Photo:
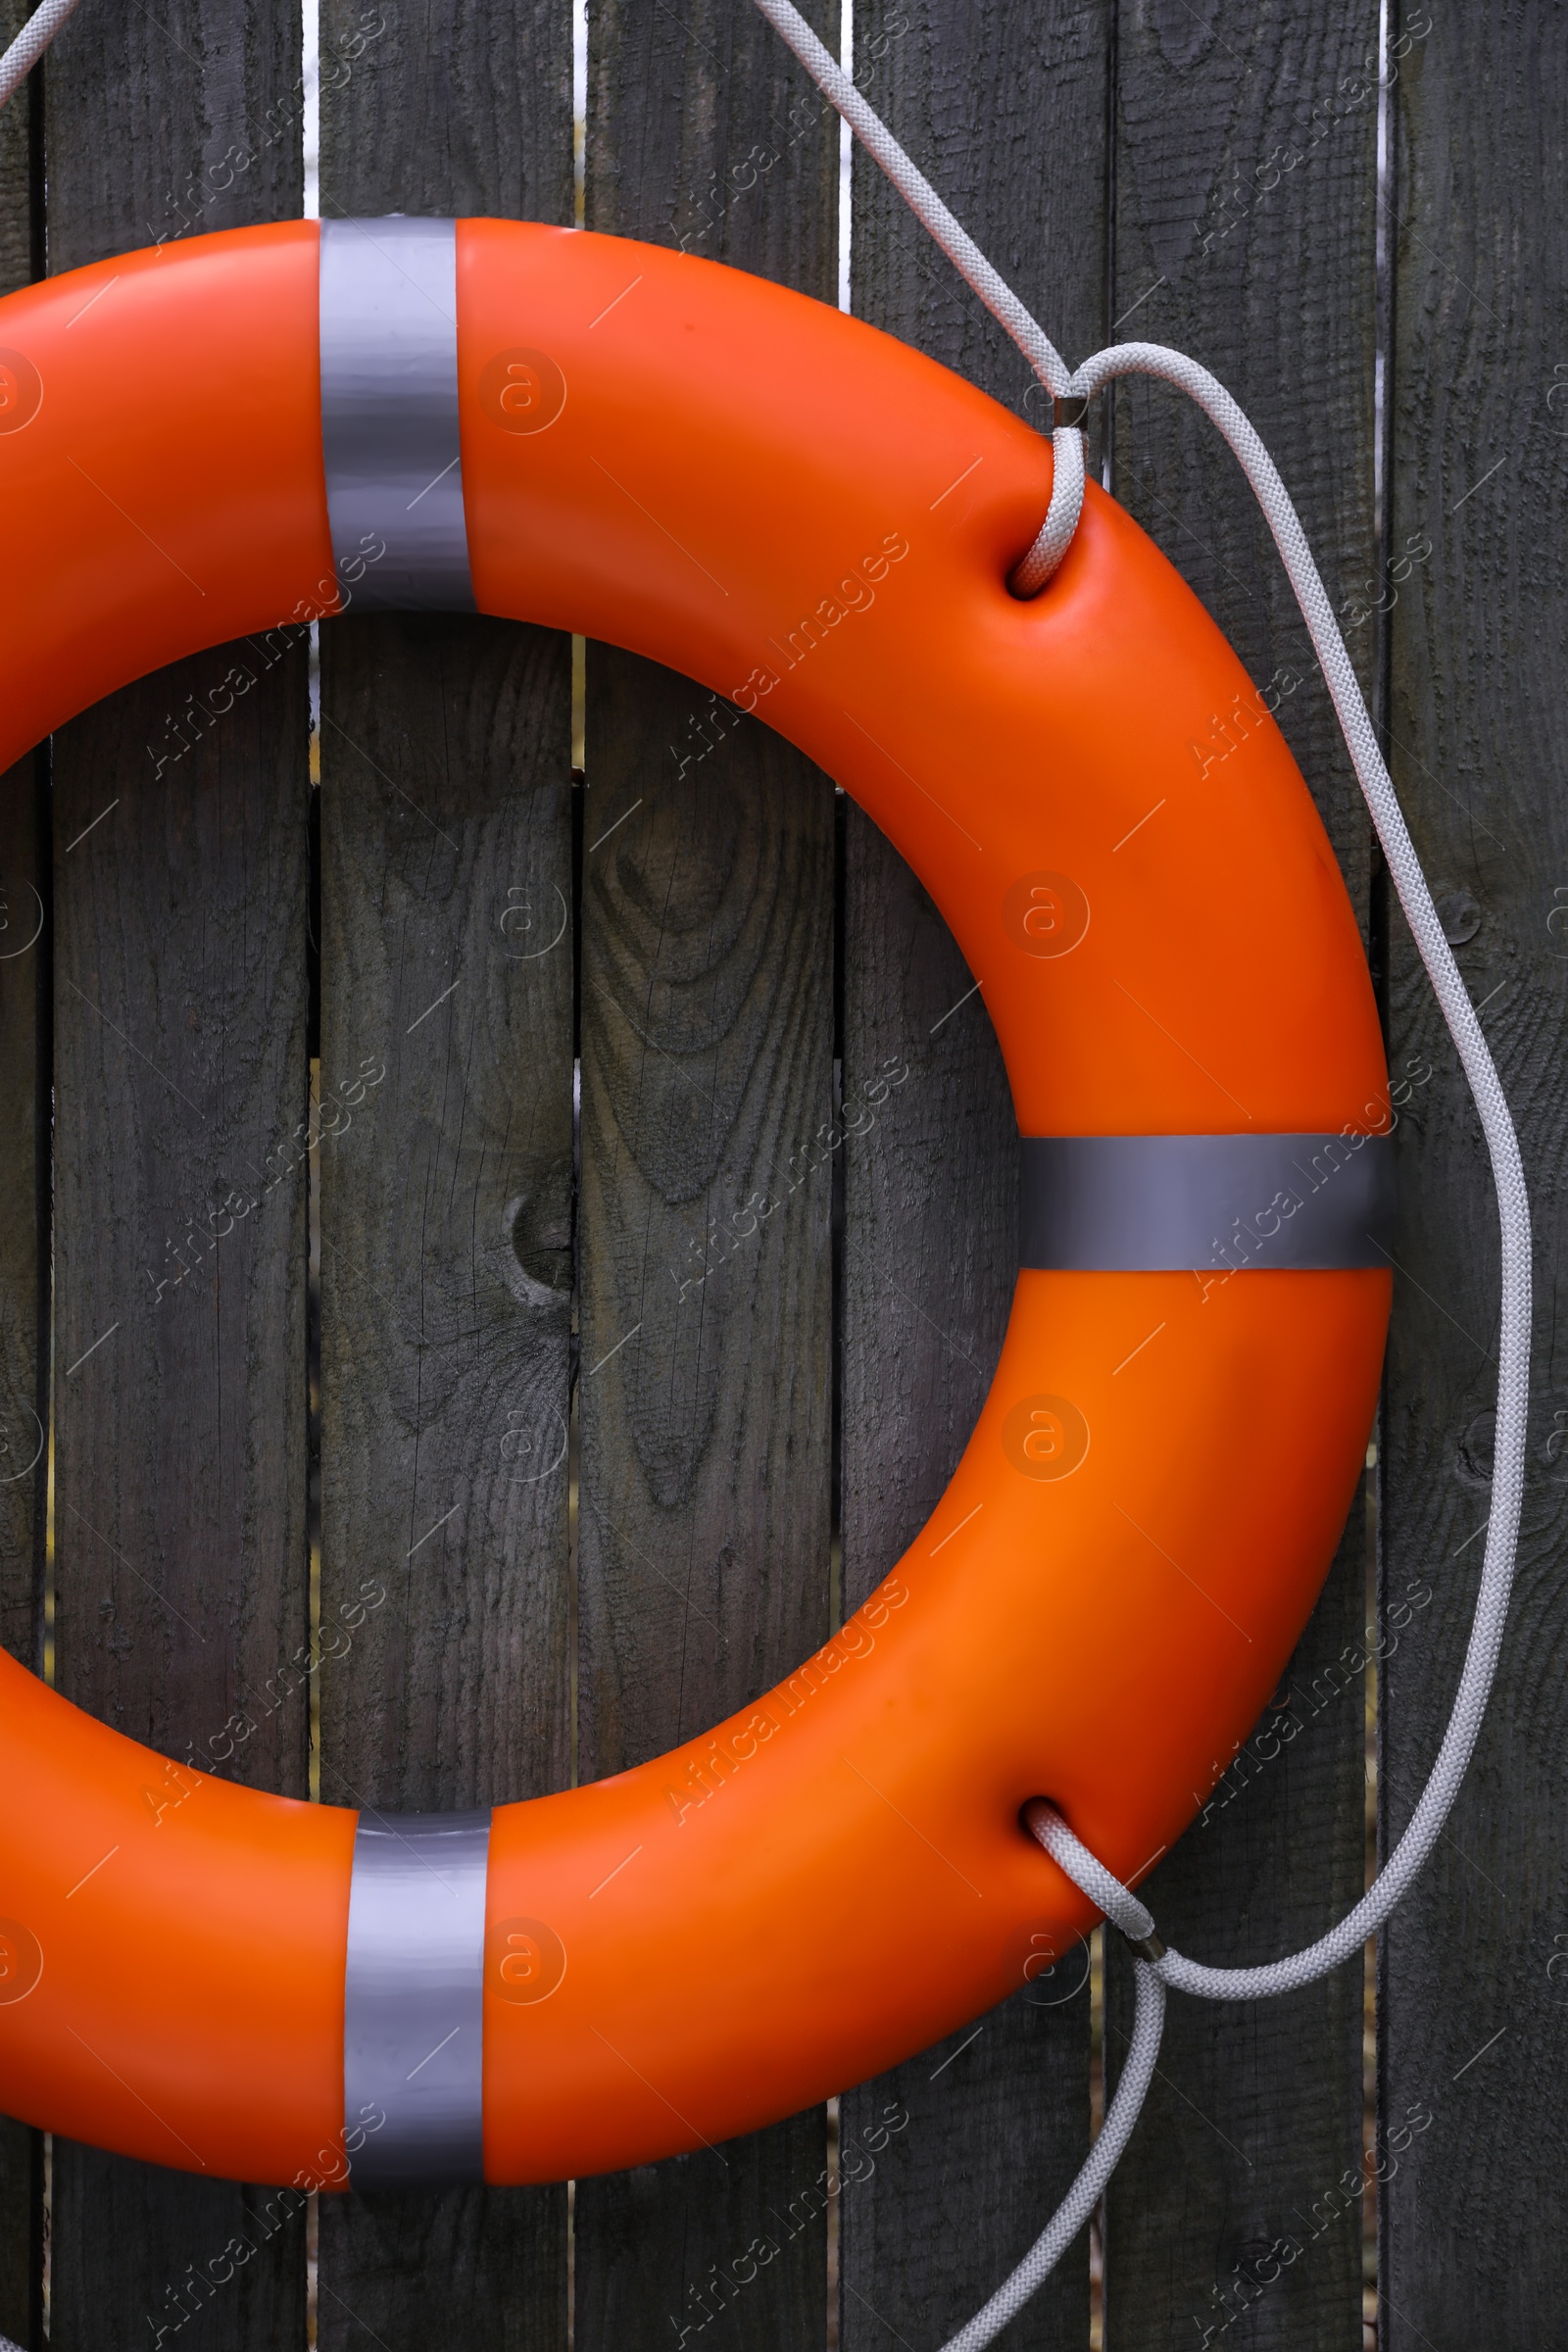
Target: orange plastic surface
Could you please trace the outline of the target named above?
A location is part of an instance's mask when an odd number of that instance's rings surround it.
[[[669,251],[526,225],[467,221],[458,230],[465,504],[480,609],[608,639],[684,670],[787,734],[856,795],[924,878],[985,989],[1025,1133],[1381,1131],[1393,1124],[1375,1008],[1350,906],[1305,786],[1244,669],[1189,591],[1133,521],[1095,489],[1057,580],[1027,606],[1004,587],[1049,500],[1050,448],[1014,416],[909,350],[803,297]],[[709,1737],[612,1781],[496,1812],[491,1842],[485,2033],[485,2168],[495,2181],[578,2176],[722,2139],[863,2079],[990,2005],[1063,1951],[1093,1915],[1018,1824],[1023,1801],[1050,1794],[1113,1869],[1136,1877],[1180,1832],[1261,1708],[1310,1610],[1350,1500],[1374,1405],[1390,1295],[1383,1274],[1243,1271],[1209,1276],[1024,1273],[993,1394],[942,1507],[875,1599],[790,1680]],[[342,1988],[353,1814],[292,1805],[206,1780],[160,1811],[169,1768],[0,1662],[0,2084],[8,2112],[106,2146],[252,2179],[340,2178]],[[128,256],[0,303],[0,364],[20,392],[0,413],[0,497],[11,558],[0,585],[0,765],[110,687],[201,646],[333,608],[318,414],[316,229],[297,223]]]

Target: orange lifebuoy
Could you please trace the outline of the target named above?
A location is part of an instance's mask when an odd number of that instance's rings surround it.
[[[1375,1241],[1392,1117],[1376,1011],[1353,917],[1313,805],[1267,709],[1198,601],[1125,513],[1094,489],[1056,579],[1031,604],[1005,586],[1048,505],[1051,452],[1019,419],[905,347],[813,302],[708,263],[605,237],[482,221],[281,224],[114,259],[0,302],[0,509],[6,519],[0,767],[96,697],[194,650],[362,602],[455,604],[612,641],[687,672],[785,733],[856,796],[927,883],[985,991],[1025,1138],[1023,1263],[998,1378],[949,1492],[900,1568],[811,1660],[711,1734],[611,1781],[473,1817],[382,1823],[185,1775],[177,1808],[148,1806],[166,1765],[0,1659],[0,2072],[9,2112],[74,2137],[214,2175],[325,2185],[439,2176],[526,2182],[622,2167],[751,2130],[885,2067],[1004,1997],[1094,1916],[1019,1823],[1024,1803],[1049,1795],[1110,1869],[1131,1880],[1178,1834],[1265,1701],[1312,1605],[1350,1500],[1375,1401],[1391,1288]],[[398,2089],[412,2039],[457,2019],[417,2089]]]

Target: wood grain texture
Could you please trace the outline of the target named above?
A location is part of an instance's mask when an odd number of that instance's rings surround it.
[[[794,753],[685,681],[602,648],[589,648],[582,997],[580,1772],[586,1780],[661,1751],[766,1687],[828,1633],[831,1478],[831,1258],[829,1183],[804,1184],[753,1233],[757,1194],[789,1185],[788,1154],[808,1146],[832,1111],[834,844],[831,788]],[[837,137],[824,109],[758,12],[715,0],[670,12],[620,0],[590,12],[588,224],[679,245],[831,299],[835,276]],[[688,2328],[717,2351],[822,2344],[826,2330],[825,2128],[820,2108],[722,2150],[578,2187],[577,2345],[620,2352],[670,2345]],[[743,2258],[760,2233],[775,2248],[758,2271]]]
[[[572,217],[572,71],[570,10],[559,0],[526,0],[501,11],[473,5],[471,0],[322,0],[321,208],[324,215],[371,216],[395,211],[443,217],[488,216],[568,224]]]
[[[0,778],[0,1101],[5,1106],[0,1128],[0,1646],[36,1671],[42,1665],[42,1543],[44,1522],[46,1392],[40,1394],[40,1340],[47,1331],[47,1298],[40,1296],[40,1272],[47,1280],[49,1153],[47,1112],[40,1113],[40,1084],[47,1102],[47,1024],[52,939],[46,917],[48,887],[40,836],[48,822],[47,769],[31,755]]]
[[[572,961],[568,669],[562,639],[496,621],[392,616],[334,624],[322,645],[322,1122],[333,1091],[368,1086],[349,1131],[322,1144],[322,1628],[368,1609],[351,1650],[321,1678],[321,1789],[326,1801],[416,1811],[519,1799],[568,1782],[566,1464],[570,1335]],[[356,2197],[322,2207],[320,2253],[322,2345],[353,2344],[358,2324],[395,2344],[545,2346],[565,2340],[565,2198],[562,2189]]]
[[[605,0],[590,13],[586,204],[589,228],[668,244],[707,259],[722,261],[831,301],[837,281],[838,120],[758,11],[722,0],[699,0],[678,10],[649,9],[642,0]],[[836,41],[836,11],[817,0],[804,12],[824,37]]]
[[[30,76],[0,114],[0,294],[28,283],[34,273],[34,231],[42,225],[33,208],[35,106],[42,76]],[[0,7],[0,48],[11,42],[30,13],[24,0],[6,0]]]
[[[305,1191],[303,1162],[267,1186],[306,1107],[307,682],[303,651],[270,665],[252,649],[230,647],[156,675],[64,729],[55,745],[57,1677],[67,1694],[139,1738],[272,1788],[306,1792],[305,1698],[273,1704],[264,1687],[309,1636],[305,1510]],[[299,15],[226,0],[174,0],[171,8],[72,21],[46,64],[49,266],[57,270],[156,239],[300,209]],[[240,2227],[249,2193],[55,2144],[52,2341],[66,2347],[142,2340],[171,2288],[217,2257]],[[304,2329],[304,2232],[280,2231],[187,2328],[181,2343],[270,2347]],[[179,730],[187,695],[205,703],[234,664],[253,680],[223,718]]]
[[[74,15],[58,35],[46,62],[48,177],[47,223],[51,273],[119,252],[261,220],[299,216],[303,198],[303,96],[300,13],[276,0],[170,0],[152,11],[138,6],[104,17]]]
[[[417,1811],[524,1798],[569,1781],[567,1468],[571,1331],[573,943],[568,641],[496,621],[386,616],[322,631],[322,1084],[374,1055],[389,1072],[359,1131],[322,1157],[322,1625],[372,1572],[390,1596],[322,1692],[322,1797]],[[569,9],[542,0],[500,13],[443,0],[380,6],[330,0],[322,13],[322,214],[519,215],[564,224],[572,218],[571,37]],[[565,2189],[370,2196],[322,2204],[320,2344],[444,2347],[540,2352],[565,2343],[568,2254]]]
[[[1137,0],[1119,18],[1113,337],[1172,342],[1207,364],[1250,413],[1291,487],[1336,605],[1374,571],[1373,431],[1377,10],[1364,1],[1333,12]],[[1359,2160],[1361,1984],[1353,1968],[1292,1999],[1243,2008],[1174,2000],[1161,2064],[1143,2125],[1108,2195],[1105,2337],[1110,2352],[1151,2352],[1225,2328],[1227,2344],[1348,2352],[1359,2343],[1359,2212],[1321,2229],[1312,2209]],[[1358,1506],[1314,1620],[1285,1680],[1292,1701],[1243,1751],[1203,1828],[1192,1831],[1146,1889],[1164,1936],[1217,1963],[1264,1959],[1307,1941],[1353,1901],[1362,1881],[1364,1528]],[[1271,700],[1322,810],[1364,930],[1369,916],[1369,831],[1296,607],[1255,506],[1218,435],[1192,404],[1143,378],[1117,394],[1113,486],[1197,588]],[[1125,1962],[1109,1954],[1106,2063],[1113,2078],[1130,2017]],[[1349,628],[1351,650],[1370,678],[1374,623]]]
[[[1106,111],[1112,24],[1110,0],[911,0],[894,9],[859,0],[855,30],[855,79],[1072,367],[1104,341],[1107,207]],[[856,314],[897,333],[1049,430],[1048,406],[1026,362],[858,144],[854,159],[852,306]]]
[[[323,1323],[323,1624],[348,1607],[368,1574],[385,1587],[345,1659],[322,1682],[322,1796],[410,1812],[515,1800],[570,1779],[566,1696],[566,1447],[570,1322],[571,999],[569,710],[561,640],[503,622],[413,615],[339,622],[323,643],[323,898],[322,1124],[333,1088],[367,1086],[351,1131],[323,1140],[321,1167]]]
[[[47,1319],[48,1215],[47,1031],[52,945],[45,917],[47,887],[39,831],[48,819],[38,761],[30,756],[0,779],[0,1102],[5,1105],[0,1127],[0,1645],[35,1672],[42,1664],[47,1396]],[[30,2348],[41,2326],[42,2135],[0,2117],[0,2332]]]
[[[1370,684],[1374,630],[1373,419],[1374,416],[1377,10],[1366,0],[1333,11],[1240,7],[1231,0],[1130,0],[1119,15],[1116,126],[1115,266],[1109,339],[1173,342],[1207,366],[1245,406],[1273,455],[1299,513],[1364,680]],[[1259,511],[1223,441],[1196,406],[1164,385],[1133,376],[1118,387],[1113,489],[1188,577],[1262,687],[1275,679],[1280,722],[1317,799],[1364,926],[1367,912],[1370,831],[1296,604]]]
[[[0,2120],[0,2330],[24,2352],[42,2347],[42,2289],[43,2156],[42,2135],[9,2119]]]
[[[224,719],[155,780],[147,755],[149,697],[206,697],[224,673],[261,661],[245,646],[216,650],[76,719],[54,739],[56,1068],[56,1654],[58,1687],[76,1703],[163,1752],[300,1796],[306,1791],[306,1686],[275,1681],[308,1642],[305,1473],[305,1164],[290,1146],[306,1108],[307,776],[303,648],[260,676]],[[55,2143],[53,2341],[68,2347],[137,2338],[188,2264],[205,2265],[238,2229],[245,2192]],[[191,2342],[262,2346],[303,2319],[303,2234],[294,2232],[256,2255],[233,2289],[191,2325]]]
[[[857,1607],[913,1539],[938,1500],[973,1426],[999,1354],[1017,1264],[1016,1123],[994,1032],[956,947],[920,884],[866,817],[848,808],[843,1085],[846,1108],[878,1093],[890,1055],[910,1073],[876,1108],[877,1126],[846,1146],[842,1351],[844,1608]],[[843,2099],[845,2162],[864,2175],[841,2194],[841,2341],[848,2351],[942,2338],[979,2307],[1032,2240],[1088,2149],[1090,2042],[1087,1954],[1081,1952],[986,2020]],[[1107,184],[1104,151],[1111,15],[1098,0],[1040,8],[927,1],[896,11],[862,5],[856,24],[857,79],[973,234],[1064,351],[1079,355],[1102,342]],[[1031,371],[872,164],[856,152],[852,306],[1033,417],[1041,412]],[[1011,2330],[1021,2346],[1088,2339],[1088,2232]],[[903,2113],[909,2123],[876,2148],[882,2128]]]
[[[753,721],[740,721],[705,764],[677,782],[668,747],[702,691],[627,654],[597,648],[592,665],[590,840],[585,858],[582,1002],[582,1618],[579,1733],[583,1778],[622,1770],[734,1710],[825,1637],[828,1557],[829,1193],[824,1170],[807,1176],[807,1153],[831,1106],[832,810],[829,790],[791,749]]]
[[[46,1128],[39,1122],[36,1096],[39,1013],[47,1011],[50,942],[43,932],[25,947],[44,911],[38,900],[38,783],[31,758],[0,778],[0,882],[5,929],[0,935],[0,1645],[35,1669],[41,1662],[44,1478],[39,1383],[39,1282],[40,1176],[47,1177]],[[41,2136],[0,2117],[0,2332],[30,2348],[41,2326]],[[33,88],[25,84],[0,115],[0,294],[29,282],[34,268]],[[28,12],[23,0],[7,0],[0,8],[0,46],[13,38]]]
[[[747,721],[680,781],[668,750],[703,698],[689,683],[610,649],[592,648],[589,674],[590,838],[583,892],[581,1193],[582,1283],[579,1751],[583,1779],[624,1769],[738,1708],[826,1637],[829,1601],[831,1375],[830,1178],[800,1174],[832,1103],[833,831],[830,787],[783,743]],[[578,2345],[660,2346],[706,2315],[704,2276],[744,2256],[767,2211],[783,2214],[825,2180],[824,2119],[817,2109],[722,2151],[579,2186],[576,2209]],[[809,2227],[767,2229],[778,2251],[715,2322],[714,2345],[796,2347],[822,2340],[827,2313],[821,2207]]]
[[[1392,615],[1391,719],[1396,783],[1519,1126],[1537,1236],[1532,1424],[1517,1582],[1496,1690],[1469,1775],[1439,1849],[1384,1937],[1382,1976],[1383,2303],[1379,2341],[1399,2352],[1561,2339],[1568,2257],[1553,2216],[1568,2141],[1558,2088],[1564,2052],[1568,1775],[1560,1698],[1564,1660],[1561,1563],[1568,1509],[1568,1370],[1563,1355],[1562,1174],[1568,1131],[1561,1044],[1568,995],[1568,777],[1559,685],[1568,654],[1568,230],[1554,199],[1568,162],[1568,14],[1559,6],[1513,6],[1485,20],[1405,10],[1396,182],[1393,545],[1431,540]],[[1391,1020],[1395,1065],[1414,1054],[1435,1071],[1403,1135],[1396,1326],[1386,1406],[1385,1574],[1390,1594],[1420,1579],[1434,1591],[1427,1638],[1405,1642],[1383,1670],[1382,1750],[1386,1844],[1405,1826],[1446,1722],[1470,1618],[1490,1499],[1498,1301],[1494,1200],[1476,1119],[1406,932],[1391,924]]]

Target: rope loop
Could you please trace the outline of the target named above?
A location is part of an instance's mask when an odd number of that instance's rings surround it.
[[[1031,1833],[1068,1878],[1135,1946],[1156,1940],[1154,1920],[1144,1904],[1082,1843],[1056,1809],[1045,1800],[1035,1800],[1025,1807],[1023,1818]]]
[[[1084,497],[1083,402],[1062,358],[1036,319],[973,241],[791,0],[757,0],[757,5],[869,153],[945,254],[1021,352],[1054,403],[1053,484],[1047,516],[1031,546],[1008,580],[1011,593],[1027,600],[1039,594],[1057,568],[1075,534]],[[1081,411],[1075,417],[1059,413],[1063,402]]]

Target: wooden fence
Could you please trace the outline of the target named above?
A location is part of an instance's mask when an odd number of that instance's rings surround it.
[[[310,652],[223,648],[118,695],[11,774],[0,809],[0,1637],[78,1703],[167,1751],[284,1791],[322,1797],[416,1809],[518,1798],[632,1764],[742,1703],[816,1644],[893,1562],[944,1487],[996,1360],[1014,1266],[1012,1120],[993,1033],[949,934],[900,858],[792,750],[679,678],[594,645],[579,675],[586,772],[574,772],[571,644],[489,619],[383,617],[321,629],[319,793],[309,772]],[[1356,1972],[1257,2009],[1173,2002],[1159,2078],[1104,2220],[1102,2341],[1115,2352],[1349,2352],[1363,2337],[1363,2182],[1382,2184],[1369,2325],[1396,2352],[1568,2342],[1568,2252],[1558,2220],[1568,2050],[1568,1756],[1559,1561],[1568,1467],[1568,1376],[1558,1362],[1568,876],[1562,680],[1568,665],[1568,13],[1559,0],[1392,0],[1381,100],[1378,0],[860,0],[854,30],[861,83],[1070,358],[1131,333],[1191,349],[1253,414],[1297,498],[1384,724],[1411,824],[1521,1122],[1542,1243],[1531,1471],[1516,1606],[1493,1715],[1449,1833],[1380,1951],[1375,2123],[1363,2126],[1363,1985]],[[933,2053],[740,2144],[576,2187],[336,2200],[283,2221],[265,2197],[0,2127],[0,2330],[68,2352],[298,2346],[512,2352],[934,2348],[1019,2256],[1088,2143],[1099,2010],[1084,1955]],[[1494,1215],[1476,1121],[1379,865],[1299,619],[1240,476],[1195,410],[1136,380],[1096,431],[1111,485],[1183,568],[1273,697],[1340,852],[1388,1012],[1402,1181],[1395,1325],[1376,1471],[1277,1702],[1152,1889],[1164,1931],[1217,1961],[1269,1957],[1321,1929],[1363,1882],[1369,1678],[1386,1820],[1398,1830],[1434,1752],[1464,1640],[1488,1503],[1496,1288]],[[284,0],[87,0],[0,127],[0,271],[6,285],[146,243],[302,210],[301,14]],[[586,220],[837,296],[839,128],[747,0],[590,0]],[[574,217],[570,0],[322,0],[320,210]],[[1024,368],[872,171],[855,163],[853,307],[1028,410]],[[894,1056],[909,1077],[760,1237],[737,1239],[747,1201]],[[1006,2343],[1088,2345],[1092,2259],[1082,2240]],[[319,1410],[312,1416],[311,1171],[319,1173]],[[1130,1985],[1106,1952],[1102,2048],[1114,2079]],[[221,711],[231,662],[256,684]]]

